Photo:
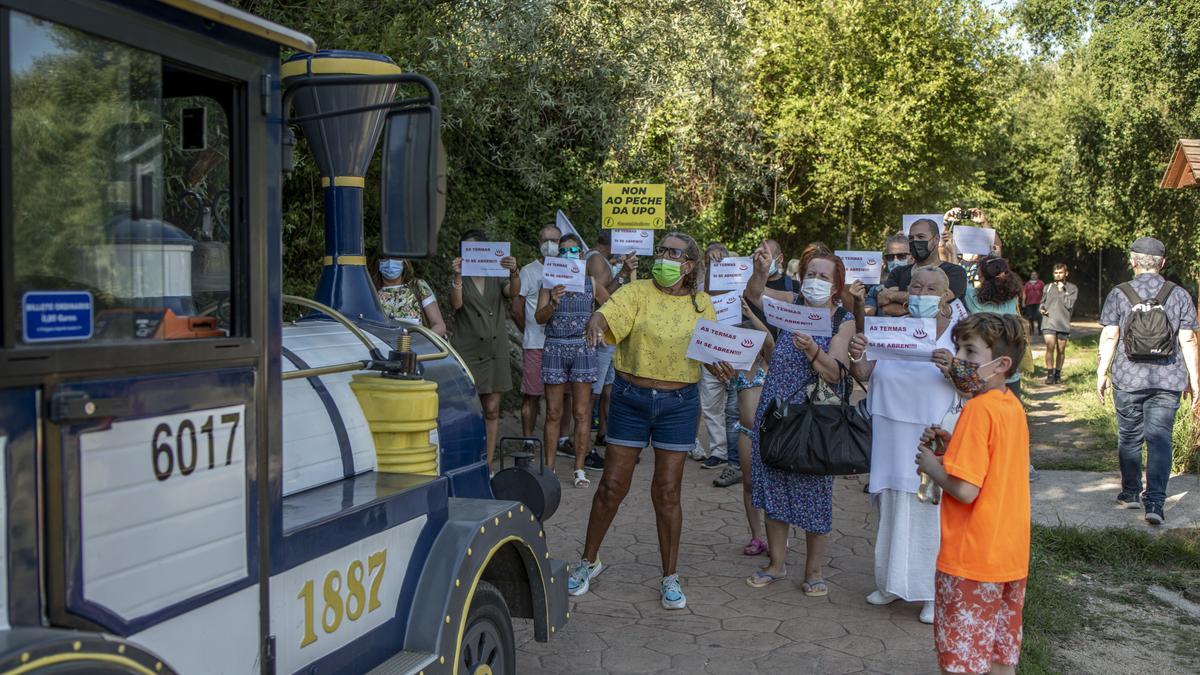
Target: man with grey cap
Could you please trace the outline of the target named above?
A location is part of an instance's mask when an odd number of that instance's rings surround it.
[[[1163,278],[1161,271],[1165,262],[1165,245],[1149,236],[1135,240],[1130,250],[1130,262],[1135,278],[1112,289],[1105,301],[1100,319],[1103,329],[1100,340],[1096,392],[1102,404],[1111,388],[1118,424],[1118,448],[1122,487],[1115,501],[1124,508],[1144,507],[1146,522],[1160,525],[1164,520],[1163,508],[1172,464],[1172,431],[1181,393],[1190,389],[1194,407],[1200,387],[1200,375],[1197,370],[1197,346],[1194,332],[1198,327],[1195,305],[1186,291]],[[1147,451],[1145,492],[1142,491],[1142,449],[1144,443]],[[1161,336],[1147,333],[1155,324],[1170,332]],[[1162,347],[1148,353],[1144,345],[1156,342]],[[1166,325],[1155,321],[1165,314]]]

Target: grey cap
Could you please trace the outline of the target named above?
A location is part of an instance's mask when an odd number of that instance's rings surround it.
[[[1136,253],[1159,257],[1165,257],[1165,245],[1159,240],[1149,237],[1139,237],[1132,245],[1130,249],[1131,253]]]

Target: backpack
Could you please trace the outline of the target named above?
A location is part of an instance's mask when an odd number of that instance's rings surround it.
[[[1175,332],[1168,318],[1164,305],[1176,285],[1165,280],[1163,286],[1153,299],[1143,300],[1128,282],[1118,286],[1128,299],[1131,305],[1131,310],[1121,329],[1121,335],[1124,345],[1125,354],[1130,361],[1140,361],[1155,360],[1172,356],[1174,352]]]

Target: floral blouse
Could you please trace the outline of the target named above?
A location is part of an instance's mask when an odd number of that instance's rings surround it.
[[[386,286],[379,290],[379,298],[385,313],[391,319],[413,323],[424,324],[424,308],[437,301],[431,287],[423,280],[419,279],[414,282],[398,285]]]

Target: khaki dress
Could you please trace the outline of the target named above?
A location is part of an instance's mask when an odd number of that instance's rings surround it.
[[[506,325],[506,311],[507,301],[502,293],[505,279],[490,277],[484,279],[482,293],[472,278],[463,278],[463,306],[455,314],[455,330],[451,340],[452,344],[466,362],[475,380],[478,393],[483,394],[508,392],[512,387],[511,367],[509,360],[509,343]]]

